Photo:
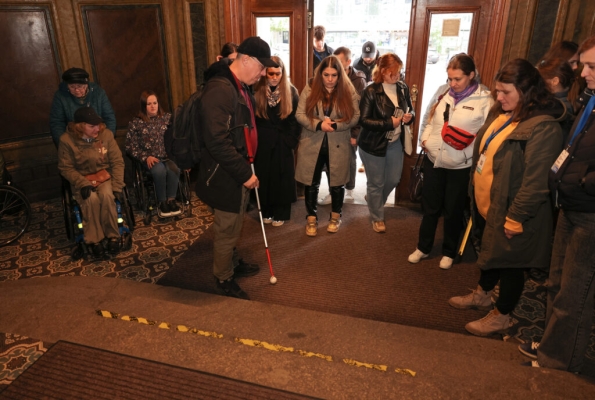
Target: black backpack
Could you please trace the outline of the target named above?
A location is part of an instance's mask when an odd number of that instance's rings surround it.
[[[196,92],[191,95],[185,102],[177,106],[172,115],[172,120],[164,138],[166,150],[169,158],[176,163],[176,165],[182,169],[190,169],[200,164],[201,148],[199,137],[200,133],[197,121],[198,104],[201,98],[203,86],[201,85]]]

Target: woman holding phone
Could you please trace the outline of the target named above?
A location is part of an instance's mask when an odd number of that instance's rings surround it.
[[[414,113],[408,88],[406,84],[400,81],[400,73],[403,63],[397,55],[392,53],[387,53],[380,57],[376,66],[373,71],[373,82],[365,89],[360,102],[360,123],[362,127],[358,141],[360,157],[364,165],[367,181],[367,191],[366,198],[371,218],[373,230],[378,233],[384,233],[386,229],[384,218],[384,205],[393,189],[399,184],[402,174],[404,146],[404,126],[412,124],[414,120]]]

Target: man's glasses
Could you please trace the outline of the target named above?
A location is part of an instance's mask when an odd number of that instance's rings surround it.
[[[86,89],[87,85],[88,84],[69,84],[67,85],[70,90],[79,90]]]
[[[249,57],[252,59],[256,61],[260,66],[260,71],[262,71],[265,67],[258,59],[254,57]]]
[[[282,73],[280,72],[267,72],[267,75],[270,77],[278,77],[282,75]]]

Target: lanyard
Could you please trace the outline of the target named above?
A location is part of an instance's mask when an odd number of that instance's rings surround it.
[[[568,148],[572,147],[573,142],[580,132],[582,131],[586,124],[589,117],[593,110],[595,106],[595,93],[589,101],[586,106],[571,139],[568,144]]]
[[[480,153],[481,154],[485,153],[487,150],[489,143],[502,131],[512,122],[512,117],[510,117],[499,129],[491,134],[486,141],[482,150]]]

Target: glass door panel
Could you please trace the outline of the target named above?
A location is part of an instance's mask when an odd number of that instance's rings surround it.
[[[422,87],[423,89],[421,113],[425,114],[432,98],[440,86],[447,83],[447,74],[446,69],[451,57],[462,52],[468,53],[469,47],[470,35],[473,18],[473,13],[432,13],[431,18],[430,31],[426,57],[426,66],[425,75]],[[424,124],[420,124],[420,135]]]
[[[271,55],[275,55],[281,58],[285,65],[288,76],[291,76],[290,69],[290,17],[268,17],[256,17],[256,35],[259,36],[268,43],[271,49]]]

